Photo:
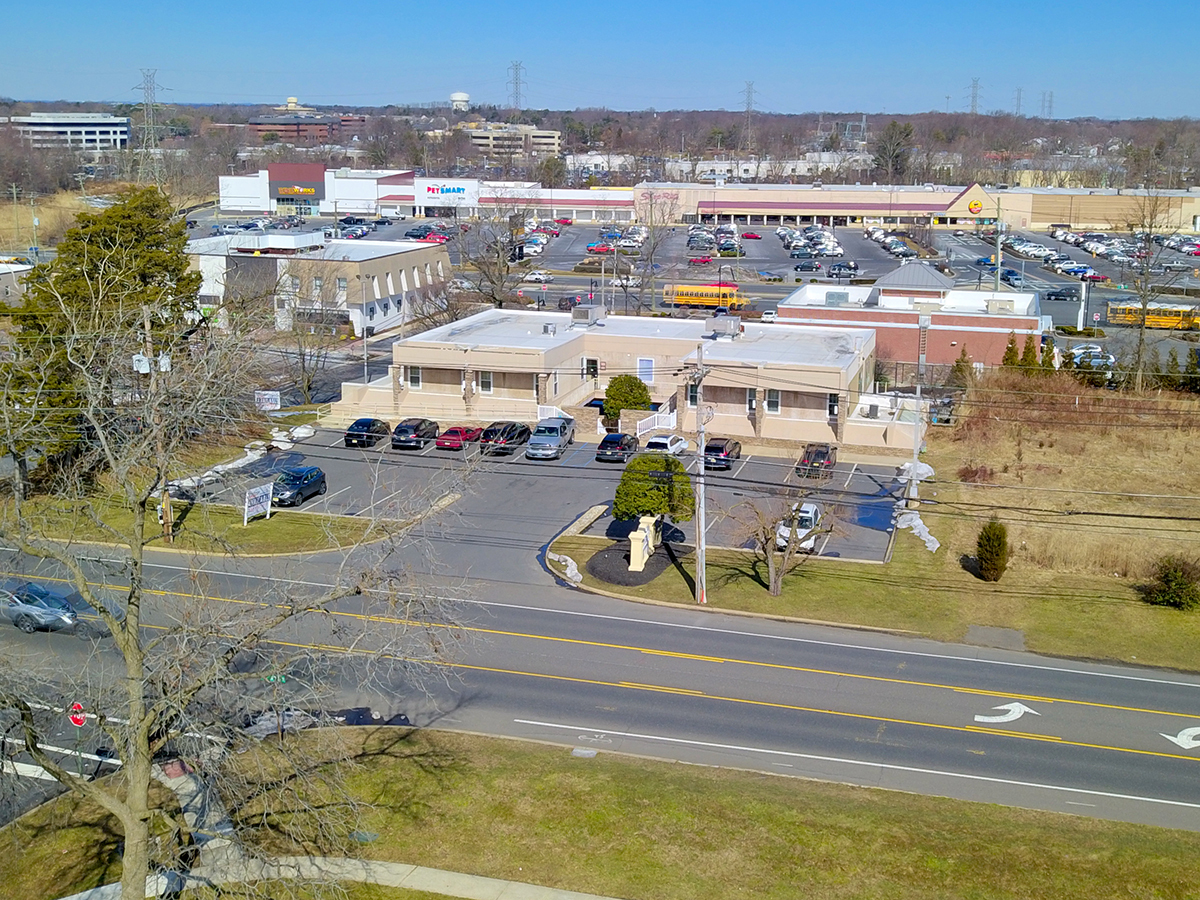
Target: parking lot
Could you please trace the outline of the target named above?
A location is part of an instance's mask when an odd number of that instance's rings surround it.
[[[625,466],[595,460],[596,444],[578,441],[558,460],[528,460],[521,449],[509,456],[480,456],[476,444],[463,451],[439,450],[431,443],[422,450],[393,450],[385,439],[371,448],[345,448],[341,432],[322,430],[286,451],[276,451],[205,490],[204,498],[239,505],[247,485],[266,482],[287,466],[316,465],[326,473],[328,492],[299,506],[303,512],[404,518],[416,505],[427,504],[450,492],[460,496],[439,518],[442,529],[449,528],[457,545],[486,544],[533,554],[588,507],[610,503]],[[893,512],[903,489],[894,467],[843,463],[824,478],[797,477],[793,459],[749,454],[736,461],[730,470],[706,472],[709,542],[718,547],[751,547],[745,525],[751,503],[782,509],[800,498],[820,503],[834,528],[817,543],[816,552],[825,557],[883,562],[891,538]],[[604,516],[587,533],[619,539],[626,537],[629,525]],[[694,523],[682,523],[672,540],[694,542]],[[691,451],[679,457],[694,477],[700,462]]]

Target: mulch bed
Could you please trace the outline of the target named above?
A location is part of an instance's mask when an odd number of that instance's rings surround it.
[[[620,586],[639,586],[649,583],[660,575],[677,560],[689,557],[692,552],[691,548],[675,545],[660,544],[647,561],[642,572],[629,571],[630,546],[628,541],[622,541],[596,553],[587,561],[586,568],[588,573],[599,580],[609,584]]]

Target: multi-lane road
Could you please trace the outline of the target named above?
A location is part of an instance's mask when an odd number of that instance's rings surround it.
[[[539,512],[514,518],[482,493],[459,509],[452,506],[408,544],[432,547],[439,562],[433,569],[415,549],[404,559],[451,597],[462,637],[447,665],[456,675],[427,694],[404,688],[365,696],[347,684],[343,705],[368,704],[386,713],[406,712],[416,723],[698,762],[1200,830],[1200,677],[1117,666],[1046,659],[1030,654],[665,606],[645,606],[589,595],[556,583],[538,562],[545,545],[576,511],[570,485],[544,493]],[[239,608],[288,582],[298,591],[319,590],[339,558],[202,560],[199,573],[184,557],[156,553],[150,571],[158,616],[164,620],[204,584],[205,603]],[[86,664],[91,647],[66,635],[23,633],[0,627],[0,646],[59,657],[69,669]],[[57,574],[8,553],[5,569],[48,578]],[[118,568],[95,563],[91,570],[98,580],[119,591]],[[362,610],[348,604],[340,614],[358,617]],[[501,476],[522,479],[519,466]],[[310,639],[328,644],[328,633]]]

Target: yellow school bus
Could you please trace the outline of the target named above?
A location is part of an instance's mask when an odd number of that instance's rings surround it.
[[[710,308],[725,307],[730,310],[741,309],[746,306],[746,301],[740,296],[738,284],[721,282],[716,284],[698,285],[683,284],[677,285],[668,285],[663,288],[663,305],[684,308]]]
[[[1181,330],[1194,330],[1200,328],[1200,308],[1194,306],[1156,302],[1150,302],[1145,309],[1145,327]],[[1141,325],[1143,313],[1141,303],[1122,301],[1110,301],[1107,308],[1107,321],[1111,324]]]

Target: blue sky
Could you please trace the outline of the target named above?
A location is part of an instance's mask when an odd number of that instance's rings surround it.
[[[0,95],[29,100],[139,100],[140,68],[157,68],[161,102],[278,103],[289,95],[319,105],[376,105],[446,99],[452,91],[465,91],[477,102],[506,102],[509,63],[524,63],[524,106],[539,108],[609,107],[615,109],[742,109],[745,81],[754,81],[756,109],[779,112],[852,111],[895,113],[968,108],[971,78],[980,78],[980,110],[1014,109],[1016,88],[1023,88],[1022,112],[1038,115],[1043,92],[1052,91],[1055,117],[1200,116],[1195,60],[1200,20],[1187,5],[1109,0],[987,3],[876,2],[806,3],[773,0],[585,3],[560,0],[525,3],[467,0],[445,3],[312,2],[308,0],[235,3],[124,0],[93,2],[49,2],[7,17],[0,66]]]

